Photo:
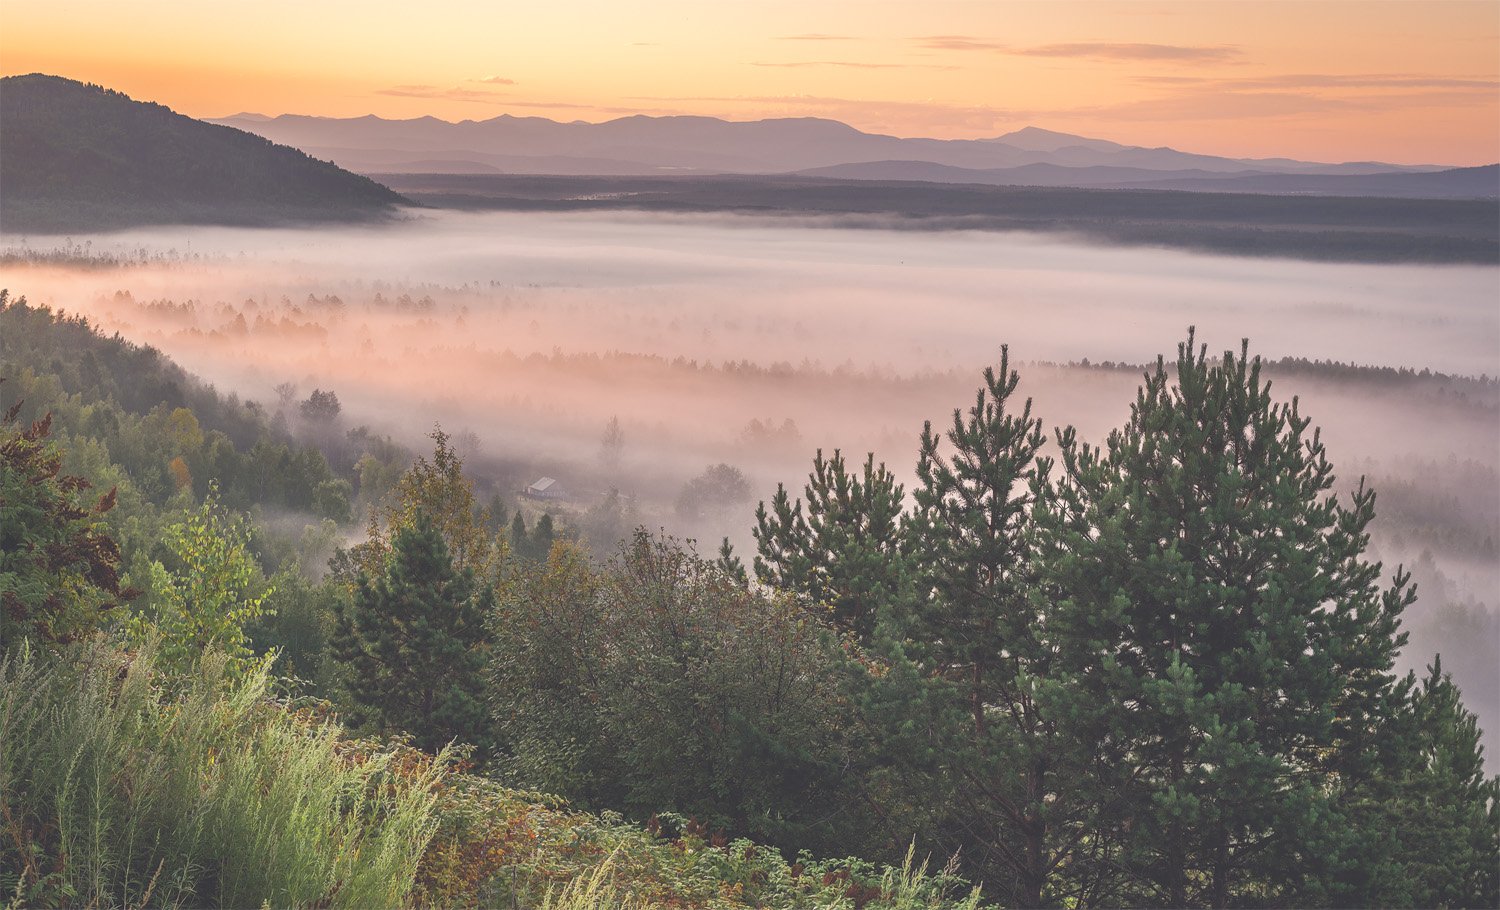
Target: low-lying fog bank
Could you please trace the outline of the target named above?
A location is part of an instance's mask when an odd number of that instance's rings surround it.
[[[1389,562],[1419,563],[1424,596],[1412,614],[1414,664],[1441,642],[1484,659],[1445,658],[1493,735],[1500,723],[1499,629],[1491,612],[1437,614],[1442,602],[1500,604],[1500,383],[1500,341],[1500,268],[1321,264],[1096,247],[1016,234],[845,231],[746,218],[425,213],[392,227],[328,230],[153,229],[87,238],[0,238],[0,286],[164,350],[190,370],[275,410],[278,384],[337,392],[346,427],[369,423],[418,448],[434,422],[464,436],[471,466],[487,488],[509,497],[542,475],[556,477],[570,497],[553,508],[583,513],[613,487],[627,496],[629,519],[749,549],[753,506],[783,481],[800,487],[815,448],[875,453],[909,481],[923,419],[944,423],[952,408],[969,404],[981,370],[1006,342],[1042,417],[1096,441],[1125,419],[1141,373],[1101,362],[1146,363],[1173,351],[1190,323],[1214,353],[1251,339],[1253,354],[1432,370],[1441,376],[1283,364],[1269,369],[1280,395],[1300,394],[1303,412],[1321,426],[1344,490],[1363,472],[1381,490],[1376,548]],[[683,484],[718,462],[745,472],[751,496],[721,510],[678,509]],[[603,452],[601,439],[611,418],[619,418],[624,446]]]

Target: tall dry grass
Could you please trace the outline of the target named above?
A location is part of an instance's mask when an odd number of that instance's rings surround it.
[[[24,649],[0,660],[0,906],[64,905],[94,907],[398,907],[407,901],[420,859],[437,823],[433,795],[447,757],[428,761],[407,750],[350,742],[330,720],[270,703],[268,676],[263,669],[238,682],[226,677],[223,655],[206,654],[196,676],[167,690],[160,685],[150,647],[130,655],[98,643],[46,658]]]

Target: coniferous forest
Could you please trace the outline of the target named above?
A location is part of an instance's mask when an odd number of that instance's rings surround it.
[[[805,450],[806,483],[778,489],[755,509],[752,551],[525,508],[501,495],[484,496],[456,438],[437,425],[417,451],[370,427],[346,427],[335,391],[283,389],[269,406],[221,393],[153,349],[0,291],[0,905],[11,907],[1286,907],[1493,907],[1500,903],[1500,779],[1486,772],[1478,722],[1437,656],[1423,673],[1398,672],[1418,591],[1406,569],[1377,560],[1369,541],[1382,496],[1324,446],[1315,414],[1273,391],[1252,345],[1212,350],[1191,331],[1143,374],[1126,418],[1094,445],[1032,406],[1025,371],[1002,347],[969,396],[907,433],[916,463],[886,466],[878,453]],[[702,514],[746,485],[736,468],[717,464],[686,487],[677,508]]]

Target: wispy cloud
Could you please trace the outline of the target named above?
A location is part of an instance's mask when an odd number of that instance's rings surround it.
[[[490,76],[471,80],[470,81],[478,83],[500,85],[512,85],[516,84],[513,79],[497,76]]]
[[[1152,74],[1132,77],[1132,81],[1147,84],[1178,85],[1198,85],[1218,81],[1207,77]]]
[[[938,35],[913,38],[921,47],[933,50],[964,51],[997,51],[1006,49],[1006,45],[995,42],[989,39],[962,35]]]
[[[726,96],[644,97],[640,100],[663,102],[706,102],[750,108],[744,113],[757,117],[790,116],[816,116],[840,120],[868,131],[910,136],[927,135],[934,131],[993,131],[1005,124],[1026,120],[1038,112],[924,101],[865,100],[811,95],[772,95],[768,96]]]
[[[1294,89],[1317,88],[1401,88],[1424,89],[1436,88],[1463,89],[1492,92],[1500,88],[1500,80],[1465,77],[1454,77],[1418,74],[1283,74],[1261,77],[1226,80],[1217,83],[1231,89],[1272,89],[1281,88]]]
[[[1240,48],[1231,45],[1192,46],[1146,43],[1088,42],[1059,43],[1026,47],[1016,47],[985,37],[966,35],[932,35],[912,38],[920,47],[930,50],[968,52],[993,52],[1019,56],[1131,61],[1172,61],[1195,62],[1231,61],[1241,56]]]
[[[843,41],[856,40],[854,36],[818,33],[809,33],[796,35],[778,36],[773,40],[794,41]]]
[[[1373,114],[1433,108],[1470,109],[1477,116],[1493,116],[1500,81],[1476,77],[1415,73],[1366,73],[1360,74],[1288,73],[1232,78],[1159,74],[1136,76],[1133,81],[1145,85],[1161,86],[1168,94],[1109,105],[1080,107],[1051,113],[1067,118],[1161,122],[1302,118],[1358,112]]]
[[[956,67],[934,64],[878,63],[847,61],[791,61],[789,62],[752,62],[748,65],[760,67],[779,68],[834,67],[861,69],[911,69],[915,68],[926,69],[951,70]]]
[[[1143,84],[1198,87],[1226,91],[1289,91],[1357,89],[1446,89],[1484,93],[1493,93],[1500,89],[1500,81],[1473,77],[1455,77],[1423,74],[1280,74],[1255,77],[1227,79],[1199,76],[1151,74],[1134,77],[1132,81]]]
[[[1242,51],[1232,45],[1206,46],[1189,46],[1142,43],[1077,42],[1045,45],[1025,48],[1007,49],[1006,53],[1023,56],[1135,61],[1147,60],[1197,62],[1228,61],[1240,58]]]
[[[1216,90],[1187,93],[1167,97],[1126,102],[1112,105],[1084,107],[1055,112],[1072,117],[1084,116],[1095,119],[1153,122],[1208,121],[1272,118],[1340,112],[1367,108],[1363,103],[1305,93],[1275,92],[1230,92]]]
[[[681,114],[681,110],[664,108],[631,106],[632,107],[611,106],[565,102],[508,100],[503,102],[504,106],[515,108],[589,111],[607,114],[667,116]]]
[[[389,88],[376,90],[375,95],[496,104],[514,103],[507,101],[503,93],[486,90],[469,89],[457,86],[445,88],[433,85],[397,85]]]

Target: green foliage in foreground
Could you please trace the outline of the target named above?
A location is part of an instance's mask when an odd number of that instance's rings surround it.
[[[670,816],[643,827],[567,809],[551,798],[509,790],[487,779],[461,774],[449,758],[347,737],[337,722],[314,710],[288,707],[271,699],[264,667],[238,680],[226,674],[224,655],[209,651],[188,683],[162,687],[152,643],[134,654],[93,642],[48,655],[25,648],[0,661],[0,907],[60,906],[159,907],[667,906],[685,908],[936,908],[977,906],[977,895],[948,872],[928,876],[920,863],[897,869],[851,860],[786,862],[778,853],[743,840],[727,841],[690,820]]]
[[[285,558],[271,593],[248,560],[238,504],[194,506],[197,482],[213,490],[229,461],[194,462],[203,433],[186,407],[134,421],[132,435],[177,438],[143,462],[165,465],[179,490],[147,510],[110,444],[76,433],[51,446],[46,424],[0,426],[0,605],[26,610],[0,631],[0,906],[946,907],[976,901],[958,879],[853,860],[815,861],[807,850],[899,860],[909,840],[960,857],[991,898],[1025,906],[1495,906],[1500,867],[1500,781],[1484,774],[1476,721],[1439,665],[1423,683],[1392,673],[1406,581],[1385,586],[1363,555],[1374,496],[1362,487],[1342,505],[1316,435],[1293,406],[1278,405],[1244,356],[1211,361],[1189,342],[1170,376],[1158,363],[1125,426],[1094,450],[1059,432],[1060,461],[1042,455],[1041,421],[1011,404],[1018,380],[1005,359],[947,433],[924,432],[910,512],[900,485],[872,456],[852,472],[840,453],[815,460],[804,509],[783,490],[759,518],[756,586],[727,544],[712,563],[672,540],[640,532],[602,565],[543,520],[506,546],[441,431],[433,459],[371,486],[397,495],[321,586],[301,576],[315,560]],[[403,745],[351,738],[323,704],[294,709],[268,696],[268,666],[315,678],[361,729],[435,748],[457,737],[492,771],[605,811],[590,815]],[[25,407],[60,405],[58,428],[97,424],[87,395],[48,396],[54,376],[23,373],[0,392],[28,391]],[[135,501],[124,562],[148,590],[132,615],[112,623],[119,558],[110,532]],[[89,508],[66,469],[118,490],[122,509]],[[69,324],[0,306],[0,326],[24,315],[42,341]],[[124,632],[134,654],[93,640]],[[479,711],[487,669],[491,717]]]
[[[508,789],[486,779],[459,775],[441,794],[439,808],[444,823],[424,860],[416,902],[423,906],[552,907],[652,907],[725,910],[740,908],[851,910],[978,909],[979,891],[954,875],[951,867],[934,872],[909,848],[901,867],[850,859],[817,860],[805,851],[790,863],[778,852],[744,839],[729,840],[690,818],[669,814],[652,817],[645,826],[627,823],[616,813],[587,814],[558,804],[553,797]]]
[[[15,410],[0,416],[0,654],[25,638],[62,642],[91,633],[105,614],[132,593],[121,585],[119,546],[103,527],[100,517],[114,506],[113,489],[91,506],[79,494],[91,485],[81,477],[60,474],[62,457],[48,441],[51,424],[50,415],[26,427],[14,427]]]
[[[397,530],[386,570],[374,579],[361,573],[351,602],[338,609],[333,650],[347,669],[346,687],[353,716],[383,732],[409,732],[421,748],[439,749],[455,736],[472,745],[486,740],[484,693],[484,619],[494,608],[493,590],[487,585],[475,583],[472,570],[456,568],[445,540],[424,513],[417,516],[415,526]]]
[[[158,560],[150,562],[150,609],[132,613],[123,625],[127,637],[140,646],[152,635],[159,635],[161,670],[176,675],[190,673],[204,652],[212,648],[225,654],[227,672],[236,677],[250,671],[256,663],[244,626],[262,616],[264,595],[251,595],[258,568],[248,549],[249,535],[244,518],[224,510],[214,490],[200,508],[164,530],[162,545],[172,561],[171,569]]]
[[[0,669],[0,895],[19,906],[395,907],[406,901],[423,851],[436,828],[434,784],[442,772],[442,759],[414,770],[400,766],[401,752],[384,748],[353,755],[338,726],[267,702],[269,680],[263,670],[231,685],[222,654],[208,653],[180,694],[164,695],[152,647],[131,654],[91,644],[52,662],[29,650],[5,659]]]
[[[558,543],[545,565],[508,586],[495,613],[491,688],[497,733],[511,751],[506,767],[515,780],[578,800],[589,807],[618,809],[640,820],[668,810],[693,815],[706,823],[794,850],[858,851],[890,845],[897,856],[913,832],[901,824],[876,822],[849,785],[848,770],[860,745],[849,737],[850,718],[839,698],[840,659],[826,629],[789,597],[755,591],[677,542],[638,531],[606,565],[596,566],[576,547]]]

